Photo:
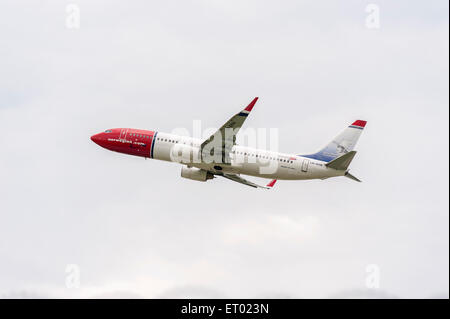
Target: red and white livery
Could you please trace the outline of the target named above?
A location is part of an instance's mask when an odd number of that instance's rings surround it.
[[[367,121],[358,120],[354,122],[322,149],[316,153],[303,155],[276,152],[237,145],[236,136],[258,99],[256,97],[249,105],[230,119],[214,134],[206,140],[154,131],[126,128],[118,128],[110,129],[92,136],[92,141],[104,148],[116,152],[148,158],[179,163],[183,165],[181,171],[182,177],[198,181],[206,181],[215,177],[220,176],[256,188],[272,188],[277,180],[291,180],[326,179],[331,177],[344,176],[359,182],[360,180],[350,174],[348,168],[356,153],[354,149],[360,135]],[[247,175],[271,179],[267,186],[261,186],[243,178],[242,175]]]

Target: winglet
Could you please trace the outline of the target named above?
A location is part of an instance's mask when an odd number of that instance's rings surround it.
[[[252,101],[244,110],[250,112],[256,103],[258,99],[258,97],[255,97]]]
[[[275,179],[273,180],[266,185],[266,187],[270,188],[274,188],[273,187],[275,184],[277,180]]]

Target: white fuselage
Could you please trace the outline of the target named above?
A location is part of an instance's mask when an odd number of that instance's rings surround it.
[[[205,163],[198,160],[193,160],[198,154],[200,145],[202,140],[194,138],[166,133],[158,132],[152,147],[152,153],[149,157],[165,161],[176,162],[186,165],[214,172],[218,172],[240,174],[272,179],[287,180],[324,179],[331,177],[343,176],[346,172],[326,167],[326,162],[291,154],[270,151],[241,146],[237,145],[233,146],[230,157],[231,159],[230,164],[224,165],[213,163]],[[173,156],[184,148],[188,148],[193,151],[189,159],[183,160],[185,158]]]

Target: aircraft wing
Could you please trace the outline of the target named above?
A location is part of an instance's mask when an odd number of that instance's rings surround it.
[[[200,147],[202,159],[204,162],[211,163],[229,164],[231,162],[229,154],[236,141],[236,136],[259,97],[255,97],[249,105],[243,110],[235,115],[225,123],[222,127],[206,140],[202,143]]]
[[[221,174],[218,176],[221,176],[230,180],[249,186],[256,188],[258,188],[271,189],[274,185],[276,181],[277,180],[273,180],[266,185],[267,186],[262,186],[249,181],[243,178],[236,174]]]

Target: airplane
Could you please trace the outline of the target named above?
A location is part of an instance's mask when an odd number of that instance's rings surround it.
[[[155,131],[127,128],[113,128],[91,136],[91,140],[100,146],[108,150],[126,154],[182,164],[181,177],[197,181],[205,182],[218,176],[255,188],[271,189],[277,180],[296,180],[325,179],[333,177],[344,176],[358,182],[362,182],[350,173],[348,168],[356,153],[354,148],[367,122],[362,120],[355,121],[323,148],[317,152],[312,154],[300,155],[276,152],[237,145],[236,136],[259,98],[255,97],[248,106],[232,117],[218,130],[206,140]],[[272,179],[266,186],[254,183],[242,177],[244,175]]]

